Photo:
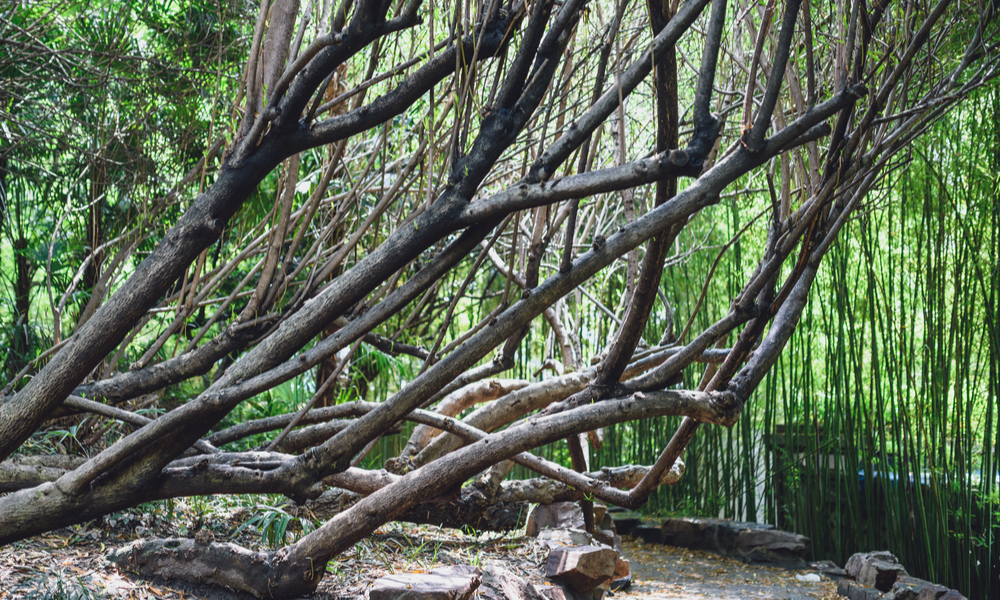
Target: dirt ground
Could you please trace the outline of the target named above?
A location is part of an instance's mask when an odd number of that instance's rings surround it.
[[[100,599],[161,600],[246,600],[249,596],[206,587],[140,579],[112,568],[102,557],[108,550],[155,531],[105,527],[89,526],[66,529],[0,548],[0,600],[95,600]],[[456,564],[493,565],[503,567],[534,583],[544,583],[543,571],[547,552],[532,538],[494,535],[475,537],[434,527],[407,527],[391,525],[330,564],[329,571],[313,599],[330,600],[363,598],[367,589],[377,578],[396,572],[418,572],[438,566]],[[808,573],[752,566],[704,552],[626,541],[624,546],[634,574],[631,589],[614,593],[615,598],[642,600],[711,598],[726,600],[767,598],[781,600],[836,599],[836,584],[829,581],[814,583],[800,581],[794,576]],[[250,546],[256,541],[250,536],[235,541]]]
[[[792,571],[776,568],[748,565],[743,562],[700,551],[659,545],[646,545],[630,540],[622,543],[633,573],[633,586],[628,590],[617,595],[622,598],[650,600],[659,599],[691,599],[747,600],[756,599],[793,600],[838,599],[836,583],[824,578],[821,582],[802,581],[795,576],[805,577],[810,571]]]

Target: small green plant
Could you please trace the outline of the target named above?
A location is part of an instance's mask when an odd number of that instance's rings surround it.
[[[316,526],[312,520],[290,514],[282,507],[257,504],[253,510],[258,513],[249,519],[233,532],[234,537],[244,530],[251,528],[255,529],[259,532],[262,543],[271,548],[276,548],[285,544],[290,533],[300,533],[292,538],[294,542],[302,535],[306,535],[314,530]]]
[[[60,579],[50,584],[42,584],[31,591],[15,590],[8,590],[19,594],[24,593],[21,597],[27,600],[91,600],[101,597],[93,595],[80,578],[75,578],[66,580]]]
[[[380,546],[378,542],[370,541],[362,541],[356,546],[359,556],[365,553],[372,555],[391,574],[395,573],[394,561],[388,555]]]
[[[86,456],[86,450],[77,437],[78,426],[74,425],[64,429],[55,429],[34,434],[27,445],[31,452],[40,453],[62,454],[78,452]]]
[[[415,563],[426,570],[427,566],[421,559],[421,554],[428,543],[425,539],[419,545],[415,545],[412,539],[408,535],[405,538],[408,548],[404,548],[397,542],[405,554],[405,562],[402,571],[407,573],[410,569],[410,565]],[[436,547],[433,555],[436,557],[437,553]]]

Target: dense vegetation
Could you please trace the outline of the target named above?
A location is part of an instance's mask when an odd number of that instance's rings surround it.
[[[995,543],[1000,532],[997,403],[1000,387],[998,300],[1000,277],[1000,92],[995,85],[949,115],[912,148],[912,154],[869,199],[870,207],[852,225],[854,242],[837,244],[819,275],[818,290],[783,356],[734,429],[704,431],[687,452],[687,473],[677,486],[662,489],[649,503],[661,510],[771,522],[810,536],[817,555],[842,563],[858,549],[890,548],[913,573],[957,587],[972,597],[993,597],[1000,584],[1000,564]],[[617,460],[642,464],[656,458],[655,440],[677,424],[668,419],[648,429],[609,432],[601,464]],[[720,284],[721,297],[735,292]]]
[[[215,494],[281,494],[298,503],[334,496],[346,509],[294,543],[273,536],[268,568],[239,563],[216,583],[291,596],[316,584],[324,562],[389,519],[430,520],[454,526],[509,528],[538,496],[516,478],[545,476],[545,496],[685,512],[774,521],[813,537],[817,555],[842,560],[854,551],[889,546],[914,573],[987,598],[1000,588],[997,397],[1000,392],[1000,88],[996,83],[999,34],[993,5],[809,2],[765,3],[457,2],[118,2],[54,1],[10,4],[0,15],[0,119],[2,394],[0,407],[0,544],[158,499]],[[192,546],[206,565],[232,559],[224,546]],[[676,485],[659,487],[684,450],[688,470]],[[464,508],[448,514],[434,503],[443,488]],[[640,465],[623,476],[592,471],[604,465]]]

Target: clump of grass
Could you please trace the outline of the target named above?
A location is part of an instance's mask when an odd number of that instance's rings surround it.
[[[316,529],[316,522],[309,518],[291,514],[285,510],[284,506],[261,504],[257,504],[248,510],[253,515],[236,529],[231,535],[235,537],[245,530],[255,531],[259,536],[262,544],[270,548],[277,548],[296,541]]]

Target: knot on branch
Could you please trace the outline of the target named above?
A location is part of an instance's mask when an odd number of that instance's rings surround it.
[[[393,474],[402,476],[415,469],[417,467],[410,457],[402,456],[398,456],[386,460],[384,464],[384,469],[388,472]]]
[[[862,82],[858,82],[845,88],[845,93],[849,94],[853,96],[857,99],[868,95],[869,91],[866,85]]]
[[[688,144],[686,152],[692,167],[696,166],[700,168],[711,151],[721,131],[723,124],[721,117],[716,114],[712,114],[709,118],[705,119],[699,123],[695,123],[695,130]]]
[[[717,424],[727,427],[731,427],[736,424],[743,409],[744,403],[740,396],[730,388],[722,392],[709,392],[710,399],[714,407],[719,419]]]
[[[682,167],[688,164],[690,158],[688,152],[683,149],[670,150],[669,157],[670,163],[678,167]]]

